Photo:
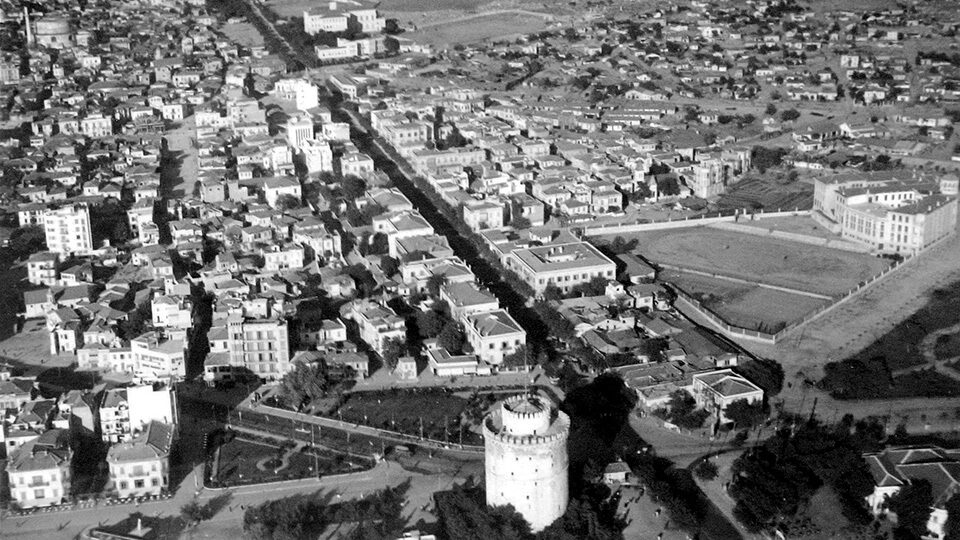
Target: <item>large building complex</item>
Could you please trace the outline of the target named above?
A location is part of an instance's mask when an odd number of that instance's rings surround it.
[[[877,252],[911,254],[954,232],[957,224],[957,178],[951,174],[938,179],[921,179],[903,178],[889,174],[877,175],[852,174],[817,179],[815,184],[813,217],[820,223],[845,239],[864,245]]]
[[[570,425],[569,417],[541,396],[526,395],[508,398],[483,419],[483,432],[485,443],[485,487],[487,504],[491,506],[512,505],[530,524],[534,531],[541,531],[565,512],[569,498],[567,441]]]

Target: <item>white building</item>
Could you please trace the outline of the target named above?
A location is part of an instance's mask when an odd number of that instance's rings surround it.
[[[232,315],[222,324],[215,324],[208,332],[210,351],[204,365],[225,365],[246,369],[250,373],[267,380],[276,380],[283,377],[293,367],[290,361],[288,327],[284,319],[245,319],[241,316]]]
[[[290,117],[284,126],[285,134],[285,138],[288,145],[296,149],[300,149],[306,142],[314,140],[314,128],[312,119],[308,115],[302,114],[297,114]]]
[[[293,78],[291,79],[282,79],[276,82],[272,94],[279,99],[293,102],[296,108],[301,111],[306,111],[318,107],[319,103],[318,92],[318,87],[310,81],[300,78]]]
[[[47,248],[51,252],[66,256],[89,254],[93,249],[93,243],[88,205],[81,203],[77,203],[54,209],[48,209],[44,216],[44,229]]]
[[[506,258],[506,267],[518,274],[537,294],[541,294],[547,286],[552,284],[565,293],[570,291],[575,285],[587,283],[597,277],[615,279],[616,264],[587,242],[571,242],[562,244],[551,244],[514,250]]]
[[[304,163],[309,174],[324,172],[333,172],[334,168],[333,157],[333,152],[329,142],[316,140],[307,140],[302,143],[300,147],[303,157]]]
[[[186,343],[180,339],[168,339],[158,332],[148,332],[130,341],[130,357],[134,374],[146,380],[156,380],[162,378],[170,378],[181,379],[186,376],[185,358],[186,354]]]
[[[483,420],[483,432],[485,443],[485,481],[486,501],[489,506],[512,505],[530,524],[533,531],[540,532],[566,512],[569,497],[567,440],[571,423],[566,413],[558,410],[546,399],[536,394],[507,398]]]
[[[174,425],[158,422],[150,422],[141,433],[130,441],[112,445],[109,449],[106,460],[109,468],[110,484],[108,488],[113,491],[121,498],[151,496],[159,495],[169,488],[169,457],[174,437],[175,429]]]
[[[761,403],[763,399],[763,390],[747,379],[737,374],[730,369],[723,369],[705,373],[693,374],[692,393],[698,407],[719,415],[720,421],[726,421],[723,412],[729,404],[739,400],[744,400],[751,404]]]
[[[857,174],[818,178],[815,182],[813,218],[833,232],[846,239],[884,253],[915,253],[941,238],[954,233],[957,224],[958,206],[955,188],[956,176],[946,175],[938,180],[911,180],[897,178],[889,173],[878,173],[874,175]]]
[[[474,352],[482,361],[495,366],[503,362],[504,358],[516,352],[518,348],[526,344],[526,333],[518,323],[503,309],[489,312],[473,314],[465,317],[464,325],[465,329],[465,337],[473,348]]]
[[[69,432],[61,429],[53,429],[45,432],[38,437],[23,444],[9,455],[6,470],[11,501],[21,508],[31,508],[57,505],[70,496],[71,480],[71,463],[73,454],[69,447]]]

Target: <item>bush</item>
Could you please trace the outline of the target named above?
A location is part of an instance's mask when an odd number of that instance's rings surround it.
[[[715,480],[719,473],[717,465],[712,461],[708,459],[705,459],[698,464],[694,470],[695,475],[702,480],[709,481]]]

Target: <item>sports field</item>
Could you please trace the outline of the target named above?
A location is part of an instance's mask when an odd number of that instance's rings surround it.
[[[638,252],[653,262],[744,279],[797,290],[838,297],[889,266],[890,261],[873,256],[789,241],[705,227],[697,227],[646,232],[621,236],[629,240],[635,238],[639,240]],[[610,235],[603,240],[610,241],[617,235]]]
[[[732,325],[751,330],[761,330],[775,333],[779,328],[802,318],[809,313],[829,303],[828,300],[710,277],[675,271],[663,271],[658,278],[672,284],[700,301],[702,305]]]

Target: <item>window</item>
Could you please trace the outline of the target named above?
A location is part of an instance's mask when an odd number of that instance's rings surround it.
[[[119,485],[121,490],[126,490],[128,487],[128,482],[124,481],[121,481]]]
[[[44,499],[45,497],[45,491],[42,489],[35,489],[33,495],[35,500],[36,499]]]
[[[134,481],[134,487],[138,489],[139,489],[144,487],[144,482],[142,479],[138,479]]]

